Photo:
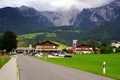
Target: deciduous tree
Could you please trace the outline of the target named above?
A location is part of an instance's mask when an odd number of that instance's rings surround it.
[[[4,49],[8,52],[9,52],[14,49],[17,48],[17,37],[15,33],[11,31],[7,31],[3,34],[2,41],[3,45],[2,43],[2,49]]]

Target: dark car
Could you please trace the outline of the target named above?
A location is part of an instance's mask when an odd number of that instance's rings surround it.
[[[32,56],[34,56],[38,53],[32,53]]]

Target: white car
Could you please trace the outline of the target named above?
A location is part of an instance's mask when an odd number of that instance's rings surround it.
[[[35,54],[35,56],[40,57],[40,55],[39,54]]]
[[[54,56],[58,56],[58,53],[51,53],[53,57]]]
[[[67,58],[65,57],[71,58],[72,56],[72,55],[65,52],[62,52],[58,54],[60,55],[58,56],[62,57]]]
[[[59,55],[60,57],[64,57],[66,53],[67,52],[60,52]]]

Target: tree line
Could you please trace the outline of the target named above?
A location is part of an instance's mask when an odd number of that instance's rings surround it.
[[[99,42],[95,40],[91,39],[90,39],[85,43],[93,47],[93,49],[98,48],[100,49],[100,53],[105,54],[110,53],[114,53],[112,52],[116,53],[119,53],[120,51],[120,47],[116,47],[111,45],[111,42]]]

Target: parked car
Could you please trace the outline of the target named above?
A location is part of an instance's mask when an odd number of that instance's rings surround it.
[[[40,57],[40,54],[36,54],[35,56]]]
[[[60,55],[58,56],[66,58],[68,57],[69,58],[73,57],[72,56],[72,55],[68,53],[64,52],[62,52],[58,54]]]
[[[58,56],[60,54],[56,53],[51,53],[52,56]]]
[[[72,56],[72,55],[67,53],[68,54],[65,54],[64,58],[68,58],[66,57],[71,58]]]
[[[64,52],[60,52],[59,55],[60,57],[64,57],[66,53]]]
[[[34,56],[38,53],[32,53],[32,56]]]

